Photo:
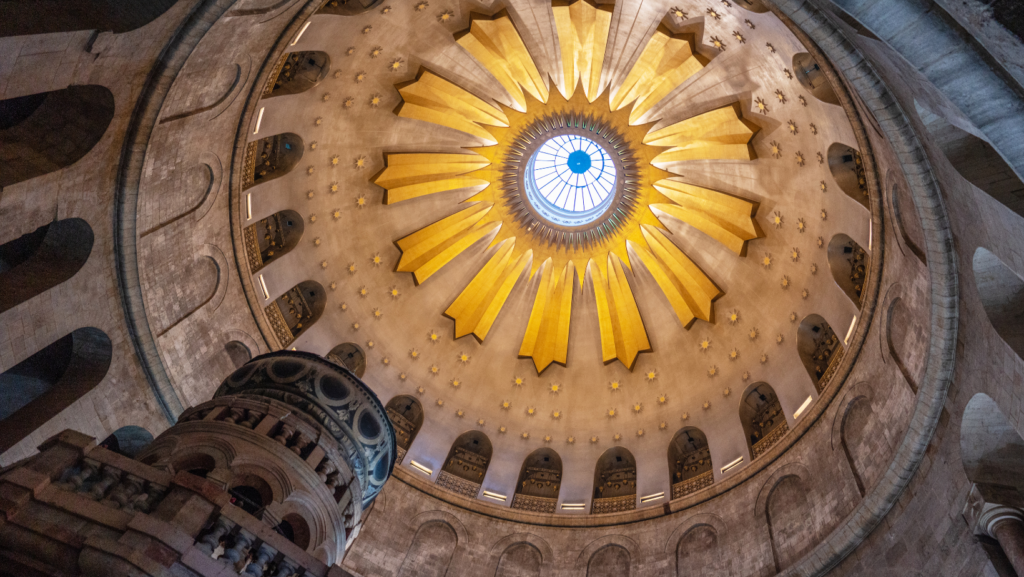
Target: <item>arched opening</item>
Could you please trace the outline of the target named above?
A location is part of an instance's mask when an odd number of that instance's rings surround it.
[[[745,393],[742,399],[739,411],[739,415],[753,460],[764,453],[788,432],[788,425],[782,410],[781,404],[774,390],[769,384],[762,382],[753,384]]]
[[[103,331],[90,327],[78,329],[45,347],[0,375],[0,452],[5,451],[85,395],[104,379],[112,358],[111,341]]]
[[[593,500],[591,513],[595,514],[608,513],[632,510],[636,508],[636,488],[637,473],[636,460],[630,451],[621,447],[614,447],[605,451],[598,460],[595,469]]]
[[[474,499],[478,494],[492,456],[492,446],[486,435],[478,431],[468,431],[459,436],[452,445],[444,465],[436,480],[437,484],[455,493]]]
[[[395,429],[397,450],[396,462],[401,463],[415,438],[423,423],[424,417],[422,406],[418,400],[408,395],[401,395],[390,400],[386,406],[386,411]]]
[[[457,534],[448,523],[441,521],[429,521],[418,528],[398,572],[398,577],[447,577],[450,563],[458,542]]]
[[[816,314],[812,314],[803,319],[798,329],[797,342],[797,348],[799,356],[806,370],[819,393],[824,389],[842,358],[844,351],[844,347],[835,332],[824,318]]]
[[[252,354],[248,347],[239,341],[234,340],[226,343],[224,347],[226,353],[235,369],[240,368],[252,358]]]
[[[810,54],[805,52],[794,54],[792,61],[794,73],[801,85],[820,101],[839,106],[840,102],[827,78],[818,64]]]
[[[243,172],[243,188],[248,188],[257,184],[261,184],[283,176],[292,170],[301,159],[304,151],[302,138],[293,133],[283,133],[256,140],[248,144]]]
[[[325,52],[319,51],[290,52],[283,56],[277,76],[265,96],[270,97],[285,95],[296,94],[312,89],[326,77],[330,68],[330,58]]]
[[[62,90],[29,95],[0,101],[0,190],[8,186],[70,166],[88,153],[102,137],[113,117],[115,105],[112,93],[105,87],[93,85],[81,85]],[[26,7],[36,2],[0,2],[0,14],[12,5]],[[4,26],[4,17],[0,15],[0,27]]]
[[[193,454],[182,456],[175,459],[172,464],[172,472],[176,473],[183,471],[201,478],[206,478],[208,474],[216,468],[216,461],[212,456],[201,453],[193,453]]]
[[[922,227],[910,194],[902,187],[893,185],[891,197],[893,213],[901,236],[905,244],[920,261],[927,264],[927,257],[923,250],[924,242]]]
[[[834,143],[828,148],[827,159],[830,172],[837,185],[846,195],[855,200],[865,208],[869,210],[869,196],[865,171],[859,151],[849,146],[839,143]]]
[[[116,430],[99,444],[99,446],[133,459],[147,446],[152,442],[154,437],[149,431],[144,428],[136,426],[125,426]]]
[[[1005,343],[1020,357],[1024,358],[1024,280],[995,255],[986,249],[979,247],[974,254],[972,266],[975,283],[981,303],[992,326]]]
[[[70,2],[59,0],[16,0],[0,2],[0,37],[33,35],[84,30],[112,31],[119,34],[137,29],[153,21],[175,4],[177,0],[154,0],[143,2],[128,0],[89,0]]]
[[[539,550],[530,543],[522,542],[511,545],[504,550],[499,560],[495,577],[541,577],[542,556]]]
[[[722,556],[717,549],[718,542],[716,528],[706,524],[700,524],[688,529],[677,545],[676,552],[676,577],[689,577],[695,575],[717,575]]]
[[[709,486],[714,482],[713,471],[709,448],[706,436],[701,430],[693,427],[686,427],[677,432],[670,443],[668,449],[668,463],[671,474],[672,494],[672,499],[676,499]]]
[[[978,485],[983,494],[998,493],[1024,495],[1024,440],[993,399],[984,393],[976,393],[965,407],[961,427],[960,444],[963,467],[969,481]],[[1011,506],[1015,503],[1002,503]]]
[[[0,314],[68,280],[79,271],[88,259],[94,242],[93,231],[86,221],[78,218],[71,218],[50,223],[0,246],[0,285],[3,289],[0,293]]]
[[[330,0],[317,12],[321,14],[331,14],[336,15],[349,16],[361,14],[383,4],[384,0]]]
[[[299,547],[304,550],[308,549],[310,543],[311,535],[308,523],[299,515],[295,513],[289,513],[284,516],[278,524],[274,527],[274,531],[281,535]]]
[[[588,563],[587,572],[587,577],[627,577],[630,575],[631,563],[630,552],[621,546],[612,544],[602,547],[592,555]]]
[[[828,264],[834,280],[852,302],[859,308],[865,284],[867,271],[870,266],[870,256],[861,246],[850,237],[844,234],[837,234],[830,240],[827,251]]]
[[[764,13],[770,10],[759,0],[736,0],[737,5],[751,12],[758,13]]]
[[[366,358],[362,348],[351,342],[335,346],[328,354],[326,358],[347,369],[361,379],[365,373],[366,367]]]
[[[513,501],[512,508],[534,512],[549,513],[555,513],[562,475],[562,464],[560,456],[553,450],[548,448],[540,448],[529,454],[524,461],[519,476]]]
[[[265,508],[273,501],[273,492],[268,483],[257,475],[249,474],[241,474],[235,476],[228,490],[231,503],[257,518],[262,520]]]
[[[326,294],[324,288],[317,281],[303,281],[279,297],[265,309],[268,318],[282,347],[288,346],[300,335],[315,323],[323,313],[326,302]]]
[[[245,246],[251,272],[255,273],[272,261],[280,258],[292,250],[301,240],[304,230],[304,221],[298,213],[292,210],[284,210],[267,217],[245,228],[244,234]]]

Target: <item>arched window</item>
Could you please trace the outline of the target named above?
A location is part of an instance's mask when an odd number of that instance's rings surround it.
[[[835,281],[852,302],[859,308],[865,284],[867,272],[870,266],[870,256],[858,243],[845,234],[836,234],[829,243],[827,253],[829,267]]]
[[[856,149],[841,143],[834,143],[828,148],[827,159],[830,172],[837,185],[846,195],[855,200],[866,209],[868,209],[869,196],[865,171],[862,158]]]
[[[142,2],[135,0],[81,0],[74,2],[66,2],[62,0],[33,0],[29,1],[0,1],[0,37],[33,35],[84,30],[112,31],[117,34],[137,29],[153,21],[175,4],[177,0],[149,0]]]
[[[797,342],[798,353],[803,364],[819,393],[824,389],[843,355],[844,348],[842,343],[827,321],[819,315],[813,314],[804,318],[798,329]]]
[[[270,97],[300,93],[311,89],[321,82],[328,74],[330,67],[330,58],[325,52],[317,51],[290,52],[283,56],[274,82],[270,84],[264,97]]]
[[[636,460],[630,451],[621,447],[614,447],[605,451],[598,460],[595,469],[593,502],[591,512],[597,514],[632,510],[636,508],[636,485],[637,475]]]
[[[979,247],[975,252],[973,259],[973,273],[976,286],[982,305],[992,326],[1005,343],[1020,357],[1024,358],[1024,324],[1020,321],[1024,313],[1024,280],[1001,260],[990,251]]]
[[[327,355],[328,359],[347,369],[361,379],[365,373],[366,367],[366,358],[364,353],[360,347],[354,343],[349,342],[334,347]]]
[[[808,53],[796,53],[792,59],[794,73],[801,85],[820,101],[839,106],[840,102],[826,76],[812,56]]]
[[[33,178],[70,166],[88,153],[103,136],[114,115],[114,98],[108,88],[94,85],[81,85],[61,90],[8,99],[0,101],[0,182],[0,189]],[[11,2],[0,2],[0,14],[9,6],[29,6],[35,3]],[[0,28],[5,19],[0,16]]]
[[[745,393],[742,399],[739,412],[741,421],[751,452],[751,458],[755,459],[764,453],[788,432],[788,425],[780,403],[774,390],[769,384],[763,382],[753,384]]]
[[[560,457],[554,450],[547,448],[540,448],[529,454],[522,465],[513,501],[512,508],[534,512],[549,513],[555,513],[562,475],[562,463]]]
[[[256,223],[245,228],[244,233],[245,248],[251,272],[255,273],[272,261],[278,259],[289,252],[299,243],[304,231],[304,222],[299,214],[292,210],[284,210],[262,219]]]
[[[671,473],[672,493],[672,499],[676,499],[711,485],[714,481],[712,464],[707,439],[704,433],[699,429],[692,427],[687,427],[676,433],[668,448],[668,462]]]
[[[78,329],[37,352],[0,375],[0,452],[5,451],[82,397],[102,381],[110,365],[112,349],[110,340],[103,331],[92,327]]]
[[[68,280],[78,272],[88,259],[94,242],[94,237],[91,227],[82,219],[73,218],[50,223],[0,246],[0,296],[0,314]]]
[[[287,347],[301,334],[310,327],[321,317],[326,305],[326,294],[324,288],[317,281],[303,281],[279,297],[265,308],[266,315],[282,347]]]
[[[436,480],[437,484],[455,493],[474,499],[478,494],[492,456],[492,446],[487,436],[478,431],[469,431],[459,436],[453,444],[443,467]]]
[[[396,435],[397,453],[396,462],[400,464],[415,438],[423,423],[424,415],[422,407],[418,400],[408,395],[402,395],[391,399],[386,406],[386,411],[393,425]]]
[[[361,14],[370,10],[382,4],[385,0],[330,0],[317,12],[323,14],[330,14],[348,16]]]
[[[245,163],[243,167],[243,189],[278,178],[290,172],[303,156],[303,139],[294,133],[282,133],[250,142],[247,146]]]
[[[101,442],[99,446],[133,459],[147,446],[152,442],[154,437],[149,431],[144,428],[136,426],[126,426],[118,429]]]

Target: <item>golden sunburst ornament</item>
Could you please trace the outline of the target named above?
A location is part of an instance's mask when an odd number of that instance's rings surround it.
[[[402,253],[396,271],[412,273],[419,285],[479,241],[489,239],[490,258],[443,314],[455,320],[455,339],[472,334],[482,343],[522,276],[540,281],[520,283],[537,289],[518,355],[532,358],[538,374],[554,362],[565,366],[575,285],[590,283],[596,303],[603,362],[617,360],[631,370],[639,354],[652,349],[628,279],[640,263],[661,288],[680,323],[688,329],[697,319],[714,322],[713,302],[724,293],[671,239],[660,218],[662,213],[688,224],[744,257],[748,241],[764,236],[754,217],[759,203],[673,179],[678,162],[709,159],[752,161],[756,156],[750,143],[758,127],[744,118],[738,102],[652,131],[656,105],[707,64],[696,52],[692,37],[659,27],[618,89],[601,100],[600,78],[611,20],[611,8],[581,1],[554,7],[564,80],[551,92],[506,11],[490,17],[471,14],[470,29],[457,36],[457,42],[488,70],[513,99],[513,107],[496,107],[427,69],[420,68],[415,80],[397,87],[402,101],[395,113],[399,116],[459,130],[482,144],[462,154],[420,153],[385,154],[384,167],[371,181],[385,189],[384,204],[388,205],[447,191],[472,188],[480,191],[463,200],[460,210],[395,241]],[[570,167],[574,174],[589,174],[595,158],[601,162],[604,194],[599,202],[551,196],[537,175],[543,146],[571,143],[591,157]]]

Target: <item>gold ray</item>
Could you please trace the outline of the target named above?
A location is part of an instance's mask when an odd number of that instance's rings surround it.
[[[480,342],[484,340],[533,253],[528,252],[514,259],[512,252],[516,239],[505,239],[495,253],[445,312],[445,315],[455,320],[455,339],[472,333]]]
[[[644,144],[671,148],[655,157],[652,162],[671,162],[698,159],[719,159],[752,160],[756,158],[756,154],[750,142],[759,127],[742,118],[738,103],[695,116],[650,133],[643,140]]]
[[[603,362],[607,363],[617,359],[631,371],[639,353],[651,350],[649,339],[621,261],[617,256],[609,254],[606,276],[599,267],[593,266],[589,267],[595,295],[600,330]]]
[[[762,237],[764,234],[754,217],[760,204],[717,191],[666,179],[655,183],[655,188],[672,200],[674,204],[653,204],[652,206],[702,231],[740,256],[746,256],[747,241]]]
[[[677,317],[685,328],[689,328],[696,318],[709,322],[714,322],[712,302],[724,293],[673,243],[658,229],[644,224],[642,232],[650,251],[637,243],[631,243],[631,248],[654,278],[669,301]]]
[[[563,0],[556,0],[552,7],[562,56],[563,84],[559,87],[564,98],[569,98],[581,80],[588,101],[592,103],[599,96],[601,76],[612,12],[611,5],[596,6],[588,0],[577,0],[570,4]]]
[[[570,261],[559,269],[554,266],[552,260],[548,259],[542,266],[539,284],[528,324],[519,353],[519,357],[532,357],[539,375],[554,361],[565,366],[567,359],[568,339],[574,288],[573,279],[575,272],[574,264]]]
[[[463,176],[469,173],[486,167],[491,163],[484,157],[475,153],[459,154],[412,153],[414,154],[385,154],[385,168],[373,178],[373,182],[385,189],[384,204],[390,204],[435,193],[490,184],[488,180]]]
[[[455,129],[479,138],[489,145],[497,144],[497,140],[481,125],[492,126],[508,126],[508,119],[502,111],[478,98],[467,91],[425,69],[421,69],[414,81],[398,88],[403,101],[396,111],[399,117],[416,119]]]
[[[674,35],[663,25],[658,28],[620,87],[610,98],[612,110],[618,110],[631,102],[635,102],[629,117],[630,124],[634,123],[679,85],[706,65],[707,59],[694,52],[695,44],[694,36],[690,34]]]
[[[506,11],[502,11],[492,17],[487,17],[476,14],[471,15],[470,29],[456,36],[456,41],[464,48],[498,80],[521,110],[526,111],[525,91],[541,102],[546,102],[548,98],[548,90],[531,56]]]
[[[493,207],[488,203],[477,203],[472,206],[396,241],[397,245],[402,253],[396,272],[412,272],[418,285],[473,244],[499,228],[502,223],[488,222],[479,222]]]

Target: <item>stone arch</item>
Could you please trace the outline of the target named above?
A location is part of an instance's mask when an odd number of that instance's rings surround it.
[[[444,464],[436,482],[448,489],[471,498],[475,498],[484,479],[492,456],[492,445],[487,436],[479,431],[471,430],[460,434],[452,444]]]
[[[975,285],[983,308],[993,328],[1006,345],[1010,347],[1019,357],[1024,358],[1024,298],[1024,279],[994,254],[985,248],[980,247],[975,250],[972,262],[972,267]]]
[[[252,58],[247,56],[239,62],[218,66],[204,66],[179,74],[163,108],[159,124],[164,124],[196,116],[208,112],[217,111],[209,116],[209,120],[215,119],[227,109],[237,98],[249,79],[252,69]]]
[[[229,487],[245,482],[260,482],[259,490],[263,499],[263,507],[272,503],[281,503],[292,494],[295,488],[288,473],[276,465],[263,461],[254,461],[244,455],[235,459],[229,466],[233,474]]]
[[[622,534],[613,534],[601,537],[588,544],[578,556],[575,568],[579,570],[586,570],[587,577],[616,577],[625,576],[638,571],[639,560],[641,556],[638,543],[632,539]],[[624,551],[627,562],[627,570],[623,572],[602,572],[597,568],[592,572],[592,567],[606,561],[604,556],[621,558]],[[613,549],[602,554],[605,549]],[[619,569],[614,565],[610,565],[614,568]],[[620,548],[622,552],[617,551]]]
[[[895,296],[886,310],[886,323],[885,328],[886,348],[912,391],[916,395],[918,388],[918,375],[922,374],[924,370],[928,353],[927,346],[928,328],[920,323],[903,301],[902,296]]]
[[[633,510],[636,506],[637,474],[636,459],[630,451],[623,447],[612,447],[604,452],[599,458],[595,465],[593,500],[591,513],[596,514]]]
[[[868,465],[865,461],[871,457],[864,454],[866,449],[870,454],[871,450],[864,438],[864,434],[874,416],[873,390],[866,382],[857,384],[847,392],[839,406],[833,426],[832,446],[835,451],[837,442],[849,466],[859,493],[863,497],[866,493],[867,483],[865,479]]]
[[[701,430],[695,427],[684,427],[677,432],[669,444],[667,451],[668,465],[670,473],[670,483],[672,487],[671,499],[676,499],[711,485],[714,481],[713,468],[707,437]]]
[[[665,553],[671,555],[676,551],[682,537],[693,528],[699,525],[707,525],[712,527],[719,536],[724,533],[726,529],[725,521],[717,515],[710,513],[700,513],[687,518],[674,529],[666,540],[664,548]]]
[[[866,276],[870,266],[870,255],[855,241],[847,235],[839,233],[833,236],[828,245],[827,254],[829,269],[836,283],[853,303],[859,308],[861,304],[861,299],[865,286]]]
[[[251,273],[255,274],[270,262],[281,258],[297,246],[304,234],[304,222],[301,216],[294,210],[283,210],[266,217],[247,227],[243,231],[245,250]]]
[[[748,386],[740,400],[739,415],[752,460],[763,454],[783,436],[788,430],[788,425],[779,400],[772,386],[765,382],[757,382]]]
[[[8,186],[68,167],[82,158],[96,145],[105,133],[114,115],[115,107],[113,95],[106,87],[95,85],[79,85],[60,90],[13,98],[0,101],[0,149],[4,149],[4,158],[0,170],[0,190]],[[0,28],[4,28],[5,18],[2,14],[12,6],[19,7],[19,11],[38,2],[2,2],[0,6]],[[40,5],[47,0],[39,0]]]
[[[327,53],[320,51],[287,52],[282,56],[277,73],[269,84],[264,97],[271,97],[296,94],[310,90],[320,83],[327,76],[331,66],[331,59]]]
[[[1024,439],[995,401],[985,393],[976,393],[965,406],[960,429],[960,446],[963,468],[969,481],[978,485],[984,495],[986,487],[999,487],[1015,489],[1018,495],[1024,492]]]
[[[248,143],[243,168],[243,190],[255,185],[262,184],[281,177],[287,174],[296,166],[303,156],[304,146],[302,138],[294,133],[283,133],[265,137]]]
[[[629,577],[632,562],[632,557],[627,549],[619,545],[611,544],[603,547],[594,552],[587,565],[587,577]]]
[[[0,374],[0,452],[5,451],[87,394],[105,378],[112,359],[112,346],[109,337],[100,329],[87,327],[78,329],[57,340]]]
[[[844,346],[835,331],[821,315],[812,314],[805,317],[798,328],[797,343],[798,354],[804,367],[819,393],[826,387],[831,374],[830,369],[839,363],[844,353]]]
[[[354,343],[348,342],[336,346],[329,351],[326,357],[342,367],[348,370],[360,379],[364,376],[366,369],[366,357],[364,352],[360,346]]]
[[[866,176],[864,170],[863,161],[858,150],[847,145],[837,142],[829,146],[827,153],[827,161],[830,172],[835,182],[845,194],[856,201],[867,210],[869,210],[869,200]]]
[[[59,0],[33,0],[29,2],[0,2],[0,37],[31,35],[87,30],[110,31],[120,34],[137,29],[155,20],[173,6],[178,0],[156,0],[144,2],[129,0],[88,0],[70,3]]]
[[[555,513],[558,498],[562,479],[562,461],[557,452],[550,448],[544,447],[533,451],[524,459],[518,479],[513,499],[512,508],[535,512],[550,513]]]
[[[840,102],[828,79],[818,64],[810,54],[805,52],[795,53],[792,59],[794,74],[801,85],[820,101],[838,106]]]
[[[306,280],[296,285],[269,304],[265,309],[266,314],[282,347],[286,347],[317,322],[322,315],[326,304],[326,293],[322,285],[315,281]]]
[[[0,246],[0,285],[3,289],[0,293],[0,314],[72,278],[84,265],[90,256],[94,241],[93,231],[87,222],[77,217],[55,221]]]
[[[511,561],[507,562],[503,565],[502,561],[505,555],[511,548],[521,545],[527,546],[536,551],[539,556],[538,569],[547,567],[554,558],[553,550],[547,541],[534,533],[516,533],[506,536],[494,543],[491,547],[489,552],[496,575],[530,575],[536,573],[523,572],[517,573],[508,571],[523,566]],[[526,564],[528,570],[533,566]],[[503,568],[506,572],[502,572]]]
[[[540,577],[543,564],[543,559],[539,550],[531,544],[526,542],[518,542],[511,545],[503,551],[498,561],[494,577]]]
[[[803,464],[797,462],[784,465],[775,471],[763,484],[756,499],[754,513],[756,518],[765,518],[775,570],[779,572],[801,558],[805,550],[797,549],[797,545],[813,546],[813,544],[799,542],[797,538],[800,530],[805,526],[806,516],[810,507],[808,497],[809,487],[805,485],[807,479],[813,478]]]
[[[214,311],[226,295],[226,279],[223,273],[226,269],[226,259],[219,249],[214,252],[208,249],[213,245],[205,245],[187,269],[186,274],[199,289],[191,292],[191,298],[182,298],[186,305],[192,305],[156,334],[157,337],[162,337],[185,320],[207,305],[212,303]],[[198,297],[202,297],[203,293],[207,295],[196,303],[194,299]],[[202,286],[211,283],[212,287]],[[195,304],[187,302],[191,299]],[[179,302],[174,305],[183,304]]]
[[[253,355],[249,347],[243,342],[236,340],[232,340],[225,343],[224,350],[230,359],[232,364],[236,370],[252,359]]]
[[[120,427],[103,440],[99,445],[109,450],[133,459],[149,445],[154,439],[153,435],[149,431],[142,427],[131,425]]]
[[[400,577],[445,577],[447,573],[459,541],[457,532],[449,522],[433,519],[419,525],[397,574]]]
[[[409,395],[400,395],[393,398],[387,403],[386,410],[395,430],[397,447],[402,454],[408,451],[424,421],[425,415],[421,404],[416,398]],[[397,460],[401,462],[401,457]]]
[[[192,217],[191,222],[196,223],[205,216],[213,206],[217,198],[223,179],[223,164],[220,158],[214,153],[208,151],[199,156],[199,163],[184,172],[173,184],[177,192],[184,190],[190,191],[188,208],[181,210],[177,208],[169,214],[161,214],[162,221],[142,231],[139,235],[140,239],[148,236],[168,226],[188,217]]]
[[[718,532],[715,527],[709,524],[699,523],[692,526],[679,538],[675,552],[676,575],[679,577],[699,575],[712,575],[717,573],[716,569],[721,557],[718,551]]]
[[[922,226],[911,196],[906,187],[893,181],[894,177],[890,176],[887,180],[891,181],[890,194],[891,212],[901,239],[904,245],[923,263],[927,266],[927,257],[923,250],[924,240]]]
[[[329,14],[347,16],[362,14],[383,4],[384,0],[371,0],[368,2],[353,0],[328,0],[318,12],[320,14]]]

